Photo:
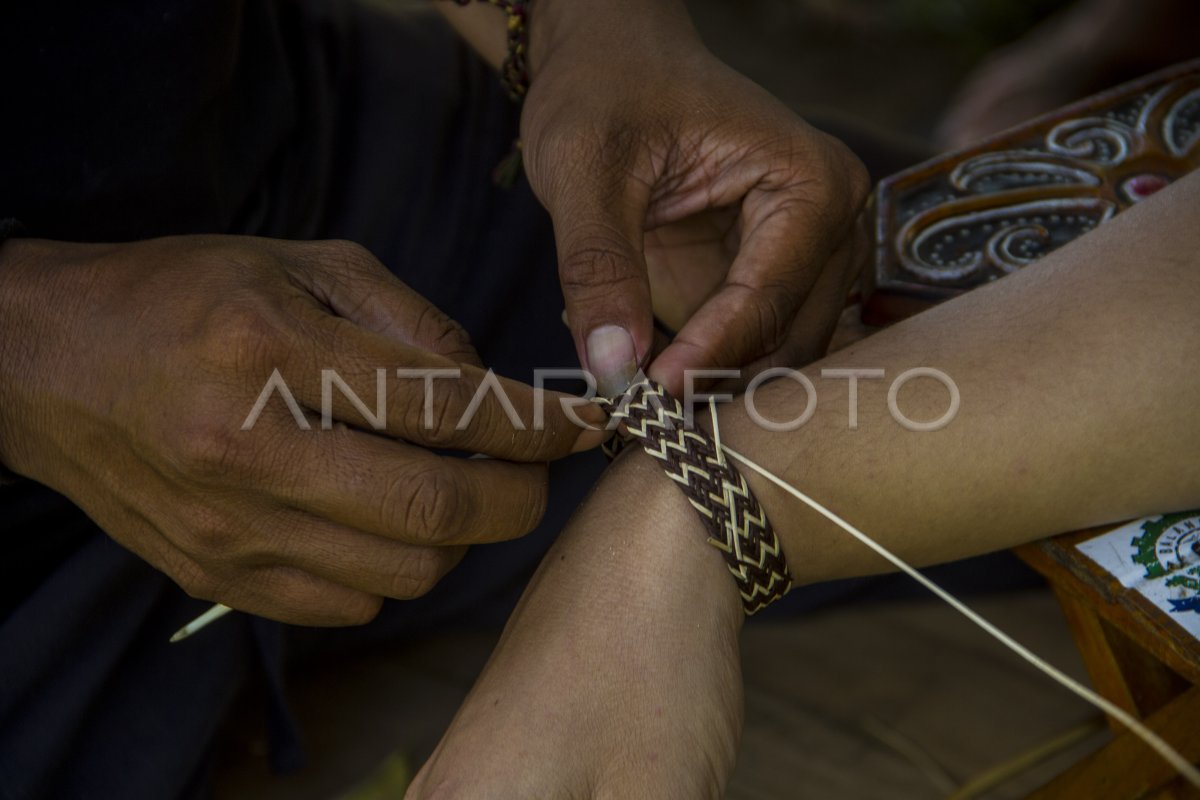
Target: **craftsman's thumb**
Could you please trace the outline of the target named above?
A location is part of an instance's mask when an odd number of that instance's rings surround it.
[[[560,225],[565,234],[559,236],[560,275],[566,306],[566,314],[582,364],[596,378],[598,395],[610,397],[620,394],[630,385],[645,354],[650,351],[653,342],[652,305],[645,262],[640,247],[641,235],[638,226],[626,226],[610,218],[595,216],[580,223]]]

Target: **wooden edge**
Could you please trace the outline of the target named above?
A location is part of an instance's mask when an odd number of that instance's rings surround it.
[[[1177,772],[1133,734],[1126,731],[1104,747],[1085,758],[1038,790],[1029,795],[1029,800],[1060,800],[1064,798],[1140,798],[1174,780]],[[1146,720],[1148,726],[1166,740],[1191,762],[1200,759],[1200,736],[1196,736],[1196,720],[1200,718],[1200,687],[1194,687]]]
[[[1194,684],[1200,684],[1200,642],[1178,623],[1139,592],[1122,586],[1117,579],[1075,548],[1075,544],[1114,529],[1117,525],[1077,532],[1013,548],[1014,554],[1049,580],[1057,591],[1065,592],[1078,599],[1167,665]]]

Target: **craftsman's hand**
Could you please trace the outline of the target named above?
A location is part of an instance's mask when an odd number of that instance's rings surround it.
[[[407,797],[449,800],[591,800],[690,800],[720,796],[733,767],[741,729],[743,693],[737,643],[742,616],[738,592],[719,554],[706,544],[704,530],[685,498],[644,454],[632,452],[612,468],[544,560],[485,669],[431,759],[418,776]]]
[[[516,430],[493,391],[471,417],[465,414],[485,374],[463,330],[392,276],[362,248],[344,242],[298,243],[234,237],[186,237],[115,246],[11,240],[0,253],[0,462],[67,495],[118,541],[175,579],[190,594],[276,619],[303,624],[344,624],[368,621],[385,598],[421,595],[455,564],[468,544],[521,536],[537,524],[546,500],[545,462],[594,443],[600,435],[572,424],[552,393],[545,398],[543,431],[532,426],[535,392],[528,386],[503,380],[504,392],[528,429]],[[398,377],[396,369],[462,369],[463,377],[435,379],[428,407],[424,380]],[[295,399],[295,417],[277,386],[256,418],[251,413],[276,369]],[[492,459],[464,459],[434,455],[425,446],[488,454]],[[377,421],[377,386],[382,372],[387,409]],[[361,399],[361,411],[332,379],[333,373]],[[323,388],[329,399],[330,418],[323,421]]]
[[[823,353],[851,282],[860,232],[855,222],[869,186],[864,167],[841,143],[807,125],[766,92],[716,59],[701,45],[679,0],[599,0],[587,3],[553,0],[537,5],[532,24],[533,79],[522,122],[527,171],[532,186],[554,219],[568,319],[582,360],[600,380],[602,392],[621,387],[652,350],[654,312],[679,335],[653,362],[649,374],[679,393],[685,368],[753,368],[806,361]]]

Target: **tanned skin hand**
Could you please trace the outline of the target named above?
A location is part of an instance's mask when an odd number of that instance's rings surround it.
[[[517,431],[491,391],[464,430],[458,427],[485,374],[463,329],[394,277],[363,248],[344,242],[296,243],[245,237],[173,237],[127,245],[82,245],[33,240],[10,240],[0,252],[0,464],[66,494],[115,539],[173,578],[192,595],[279,620],[312,626],[363,623],[375,615],[384,597],[411,598],[428,591],[471,544],[519,537],[538,524],[547,500],[546,462],[597,443],[604,434],[580,429],[566,416],[555,394],[544,398],[545,429],[533,430],[534,389],[510,380],[500,384],[528,429]],[[330,428],[323,427],[322,370],[333,370],[375,414],[379,370],[385,371],[386,413],[378,431],[339,389],[331,389]],[[299,425],[280,395],[272,396],[250,431],[241,429],[276,369],[294,394],[307,425]],[[462,369],[462,378],[435,380],[429,405],[424,380],[399,379],[396,369]],[[429,447],[492,455],[484,460],[438,456]]]
[[[680,0],[540,0],[530,22],[532,85],[521,121],[526,167],[530,185],[553,217],[568,321],[582,362],[598,377],[602,394],[624,389],[638,364],[650,363],[649,374],[677,394],[684,388],[684,369],[739,368],[750,370],[809,361],[823,354],[863,252],[864,236],[856,222],[869,186],[864,167],[843,144],[807,125],[768,93],[715,58],[700,41]],[[501,45],[503,14],[485,7],[461,9],[445,5],[442,10],[473,41],[484,41],[483,27],[490,19]],[[653,316],[679,333],[663,353],[654,353]],[[499,57],[494,46],[484,48],[494,62]]]

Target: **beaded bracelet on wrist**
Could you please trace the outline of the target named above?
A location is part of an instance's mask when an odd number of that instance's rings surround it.
[[[500,8],[507,14],[507,57],[502,68],[502,80],[510,98],[515,102],[521,102],[527,93],[530,85],[530,75],[528,65],[528,17],[531,0],[478,0]],[[454,0],[459,6],[467,6],[476,0]]]
[[[529,45],[529,13],[532,0],[477,0],[500,8],[507,14],[507,55],[501,70],[502,82],[511,100],[519,104],[523,102],[529,90],[531,78],[528,61]],[[511,152],[498,164],[493,173],[493,182],[503,188],[511,188],[519,178],[523,165],[522,143],[519,138],[514,142]],[[459,6],[467,6],[476,0],[453,0]]]
[[[597,401],[616,421],[625,423],[626,437],[614,439],[606,450],[612,458],[627,441],[637,441],[684,493],[706,526],[710,543],[721,552],[738,586],[745,613],[751,615],[784,596],[791,587],[792,581],[777,534],[744,478],[705,430],[687,427],[683,406],[659,384],[644,379],[633,386],[619,399]]]

